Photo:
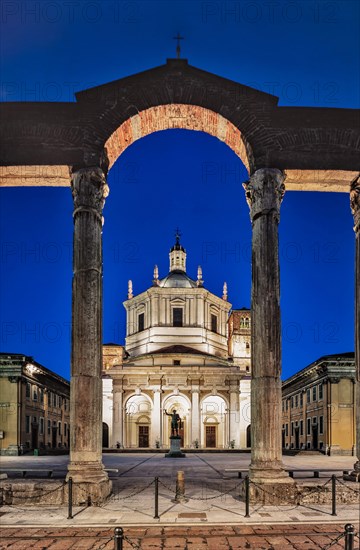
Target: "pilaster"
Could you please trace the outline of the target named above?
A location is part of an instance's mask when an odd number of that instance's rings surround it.
[[[156,446],[156,440],[161,444],[162,435],[161,432],[161,394],[162,392],[160,388],[153,388],[153,406],[151,416],[151,446],[154,447]]]
[[[193,445],[196,440],[201,444],[200,427],[200,412],[199,395],[200,391],[198,387],[192,387],[191,392],[191,442]]]
[[[116,385],[113,388],[113,423],[112,442],[112,446],[115,446],[118,442],[123,448],[124,444],[123,423],[123,396],[124,390]]]

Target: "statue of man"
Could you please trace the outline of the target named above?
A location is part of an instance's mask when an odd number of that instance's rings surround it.
[[[164,411],[167,416],[171,416],[171,435],[174,436],[174,435],[178,436],[179,434],[179,426],[181,422],[181,420],[179,414],[174,409],[172,413],[167,413],[166,409]]]

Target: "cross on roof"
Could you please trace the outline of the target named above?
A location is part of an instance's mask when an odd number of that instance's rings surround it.
[[[180,228],[176,228],[175,232],[176,244],[179,244],[180,242],[181,233],[179,229]]]
[[[180,50],[181,52],[180,44],[180,40],[184,39],[185,38],[179,35],[181,34],[177,33],[177,36],[173,37],[173,39],[177,40],[177,45],[176,49],[177,55],[177,59],[180,59]]]

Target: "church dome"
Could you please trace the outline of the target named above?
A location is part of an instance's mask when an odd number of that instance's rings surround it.
[[[178,270],[173,270],[164,278],[160,280],[158,286],[162,287],[171,288],[196,288],[197,286],[196,281],[192,280],[184,271]]]

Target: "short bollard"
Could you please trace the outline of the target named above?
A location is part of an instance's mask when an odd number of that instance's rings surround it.
[[[185,483],[184,472],[182,471],[178,471],[177,474],[176,484],[176,488],[175,501],[180,502],[186,500],[185,497]]]
[[[123,546],[124,534],[123,529],[120,527],[116,527],[114,533],[114,550],[123,550]]]
[[[250,517],[250,482],[248,474],[245,478],[245,517]]]
[[[336,508],[336,476],[337,475],[333,474],[331,480],[332,478],[332,516],[336,516],[337,515]]]
[[[355,530],[354,526],[351,524],[346,524],[345,527],[345,550],[354,550]]]
[[[158,496],[159,492],[158,490],[159,478],[157,477],[155,477],[155,508],[154,519],[159,519],[158,508]]]
[[[73,490],[73,481],[72,477],[69,477],[68,482],[68,518],[66,519],[73,519],[72,510]]]

